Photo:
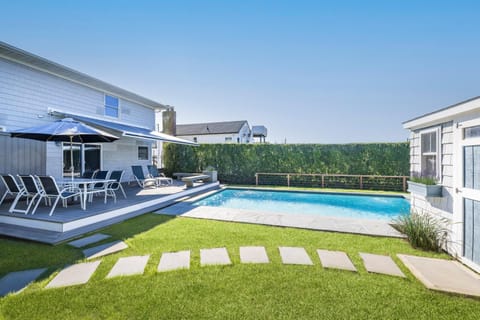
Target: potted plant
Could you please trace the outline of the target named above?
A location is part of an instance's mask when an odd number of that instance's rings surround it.
[[[426,197],[442,197],[442,186],[437,184],[437,182],[434,178],[428,177],[412,177],[408,182],[408,192]]]
[[[207,166],[202,172],[203,174],[211,176],[210,177],[210,181],[212,182],[216,182],[217,180],[217,173],[216,169],[212,166]]]

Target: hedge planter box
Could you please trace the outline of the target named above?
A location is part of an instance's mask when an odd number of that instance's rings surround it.
[[[413,194],[420,195],[426,197],[442,197],[442,186],[440,185],[427,185],[425,184],[408,181],[408,189],[407,191]]]
[[[206,175],[209,175],[210,177],[210,181],[212,182],[216,182],[217,180],[217,171],[203,171],[202,173]]]

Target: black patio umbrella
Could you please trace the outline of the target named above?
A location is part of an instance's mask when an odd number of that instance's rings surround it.
[[[22,138],[43,141],[51,141],[70,142],[70,154],[71,162],[72,180],[74,175],[73,156],[73,142],[79,143],[112,142],[119,139],[119,138],[101,130],[96,129],[83,123],[74,120],[70,118],[66,118],[44,125],[22,129],[10,133],[12,137]]]

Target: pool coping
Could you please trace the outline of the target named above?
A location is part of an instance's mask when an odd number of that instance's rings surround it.
[[[182,217],[224,221],[265,225],[273,226],[299,228],[304,229],[357,234],[364,235],[401,238],[407,237],[392,227],[388,221],[377,219],[354,218],[327,216],[318,216],[301,214],[291,215],[284,213],[228,208],[219,207],[199,206],[193,205],[194,202],[219,191],[215,190],[183,201],[157,211],[154,213]]]

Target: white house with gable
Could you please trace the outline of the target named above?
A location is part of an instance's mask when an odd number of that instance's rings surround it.
[[[81,121],[108,132],[121,138],[113,143],[74,145],[74,161],[75,174],[80,175],[86,171],[98,169],[107,170],[125,170],[124,180],[128,181],[132,179],[131,165],[146,165],[152,163],[152,142],[163,141],[191,144],[191,142],[160,133],[161,128],[155,128],[155,114],[167,109],[162,104],[33,54],[0,41],[0,151],[0,172],[12,174],[44,174],[60,177],[68,174],[70,166],[69,145],[52,142],[47,143],[9,137],[9,132],[24,128],[36,126],[68,117]]]
[[[410,130],[410,170],[412,176],[425,177],[433,177],[439,186],[436,193],[425,195],[411,187],[411,202],[412,210],[429,214],[446,221],[449,232],[449,240],[447,246],[447,251],[474,269],[480,272],[480,96],[415,118],[403,123],[404,128]]]

